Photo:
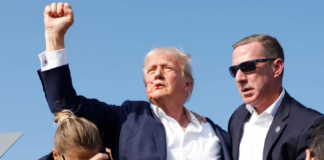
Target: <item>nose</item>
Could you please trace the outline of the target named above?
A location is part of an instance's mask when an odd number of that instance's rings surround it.
[[[163,76],[162,68],[160,67],[158,67],[155,72],[154,74],[154,78],[155,80],[160,79],[164,79],[164,74]]]
[[[247,80],[246,74],[245,74],[239,69],[236,74],[235,80],[237,84],[238,83],[246,82]]]

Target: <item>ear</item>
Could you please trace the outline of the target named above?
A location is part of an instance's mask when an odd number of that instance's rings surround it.
[[[193,81],[190,81],[186,82],[184,89],[184,92],[190,92],[192,89],[194,82]]]
[[[276,78],[282,75],[284,66],[283,60],[281,58],[277,58],[279,59],[274,60],[273,67],[274,78]]]
[[[306,152],[306,156],[305,160],[312,160],[311,153],[309,149],[307,149]]]
[[[53,156],[55,160],[58,160],[59,156],[57,151],[55,151],[57,150],[53,148],[52,150]]]

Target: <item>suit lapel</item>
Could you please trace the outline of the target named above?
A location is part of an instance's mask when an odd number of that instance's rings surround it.
[[[287,124],[283,121],[289,116],[291,103],[291,98],[289,94],[286,92],[285,91],[285,95],[274,119],[268,131],[265,142],[264,146],[263,155],[263,160],[266,160],[272,147],[274,147],[275,142],[277,141],[284,131]]]
[[[240,117],[238,118],[236,122],[234,122],[232,123],[237,123],[237,125],[234,125],[239,127],[233,128],[232,135],[232,141],[233,151],[232,151],[234,155],[234,160],[238,160],[239,158],[239,151],[240,143],[243,133],[243,128],[245,121],[252,115],[248,112],[249,111],[245,109],[242,113]]]
[[[166,134],[164,126],[160,120],[155,114],[149,105],[149,118],[152,130],[153,130],[153,132],[156,144],[160,157],[161,160],[166,160],[167,151],[166,142]]]
[[[275,142],[280,136],[283,132],[286,126],[286,123],[281,120],[277,118],[275,118],[272,123],[268,131],[265,142],[264,147],[263,156],[263,160],[266,160],[270,150],[274,144]]]

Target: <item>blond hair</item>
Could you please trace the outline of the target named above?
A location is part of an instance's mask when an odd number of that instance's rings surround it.
[[[54,138],[54,147],[57,151],[59,155],[69,154],[72,152],[76,152],[78,153],[84,151],[99,149],[101,145],[101,140],[98,129],[94,124],[83,118],[80,118],[74,115],[72,111],[66,110],[61,111],[55,114],[54,122],[58,123],[59,125],[56,131]]]
[[[182,76],[188,80],[194,82],[194,79],[192,75],[192,68],[190,64],[191,60],[191,58],[190,54],[183,53],[177,49],[175,48],[170,47],[168,48],[158,48],[154,49],[147,53],[147,54],[144,59],[143,72],[143,79],[145,84],[145,77],[147,72],[147,68],[148,60],[149,59],[155,55],[158,54],[164,54],[169,55],[177,59],[180,63],[180,67],[182,72]],[[189,101],[193,90],[193,86],[190,92],[189,92],[187,96],[186,101]]]

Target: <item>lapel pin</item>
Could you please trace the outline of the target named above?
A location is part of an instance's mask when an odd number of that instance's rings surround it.
[[[275,131],[277,134],[280,130],[280,126],[277,126],[275,130]]]

